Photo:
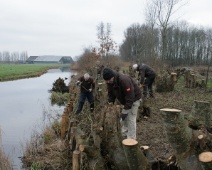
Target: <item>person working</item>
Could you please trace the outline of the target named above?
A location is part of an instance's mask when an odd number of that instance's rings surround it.
[[[140,79],[140,83],[143,87],[143,97],[146,98],[147,96],[148,90],[149,92],[149,96],[153,98],[154,98],[153,89],[153,84],[155,80],[156,74],[154,70],[150,67],[147,65],[142,63],[142,64],[138,65],[140,64],[134,64],[133,67],[134,70],[139,72]]]
[[[100,64],[100,62],[98,59],[96,62],[96,67],[97,77],[97,81],[102,75],[102,71],[104,67],[104,65]]]
[[[136,139],[136,120],[138,109],[140,105],[141,94],[141,90],[140,89],[136,83],[130,76],[120,73],[116,72],[109,68],[104,68],[103,73],[103,78],[106,82],[107,83],[108,97],[108,102],[110,103],[114,103],[116,99],[124,106],[121,113],[121,120],[123,124],[121,131],[122,131],[122,136],[127,138]]]
[[[86,99],[87,97],[89,104],[90,102],[90,111],[93,112],[94,108],[94,103],[93,90],[95,87],[95,83],[92,77],[87,73],[85,73],[84,76],[79,77],[78,81],[76,83],[79,87],[80,85],[80,95],[78,107],[76,112],[75,113],[76,115],[80,113],[81,112]]]

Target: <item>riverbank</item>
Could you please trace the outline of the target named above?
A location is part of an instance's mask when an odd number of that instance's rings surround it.
[[[49,91],[52,87],[52,84],[60,77],[64,79],[66,84],[68,84],[71,75],[76,73],[65,68],[60,68],[58,69],[50,69],[44,74],[38,77],[29,78],[10,81],[0,82],[1,106],[0,122],[1,128],[1,148],[5,153],[6,157],[10,158],[12,164],[14,169],[19,170],[22,165],[21,160],[18,158],[21,157],[23,152],[23,148],[27,143],[26,141],[30,140],[30,136],[36,130],[40,130],[43,128],[44,120],[48,123],[49,121],[49,115],[55,115],[63,112],[63,106],[52,105],[50,100],[51,94]],[[10,168],[0,168],[5,170]],[[4,162],[1,158],[0,162]]]
[[[37,77],[47,72],[47,70],[55,68],[66,67],[70,67],[70,65],[58,64],[0,64],[0,82],[21,79],[33,77]]]
[[[79,89],[74,84],[70,87],[71,91],[70,103],[66,107],[61,117],[53,118],[54,122],[41,133],[38,138],[34,138],[30,141],[22,160],[24,164],[32,168],[39,166],[40,169],[44,168],[49,169],[71,169],[72,167],[71,156],[81,155],[81,168],[87,169],[90,164],[92,169],[98,169],[96,165],[100,163],[94,159],[96,164],[94,168],[91,160],[88,164],[88,160],[91,158],[87,156],[86,149],[92,148],[92,153],[98,154],[100,150],[102,155],[98,155],[98,158],[103,158],[107,161],[104,169],[114,166],[109,164],[108,153],[106,149],[108,146],[112,146],[108,142],[110,139],[109,134],[107,130],[114,129],[109,127],[110,123],[112,120],[112,115],[115,115],[115,111],[116,106],[112,106],[112,108],[105,104],[107,102],[105,82],[101,78],[97,80],[99,81],[101,86],[101,93],[97,95],[94,114],[89,112],[89,105],[85,105],[83,111],[79,116],[75,117],[74,112],[76,108],[79,93]],[[192,108],[195,100],[212,102],[212,97],[211,93],[206,91],[202,88],[185,87],[185,80],[183,75],[181,75],[176,83],[173,91],[160,92],[155,91],[155,99],[149,99],[147,103],[151,112],[151,113],[148,117],[143,115],[142,107],[138,114],[137,131],[137,141],[139,146],[149,146],[149,153],[154,156],[153,159],[156,160],[157,166],[154,168],[159,170],[160,162],[167,162],[171,156],[175,155],[175,150],[173,149],[172,144],[168,139],[164,126],[164,121],[160,112],[160,108],[173,108],[182,110],[182,113],[186,115],[184,120],[187,121],[187,117],[192,113]],[[84,142],[85,142],[84,138],[91,143],[87,144],[83,144],[79,152],[79,143],[76,146],[76,142]],[[93,145],[99,142],[102,144],[96,146],[101,147],[97,149]],[[99,119],[104,116],[104,122]],[[100,132],[98,129],[102,126],[106,128],[101,128]],[[97,131],[99,133],[91,133],[93,129],[93,132]],[[106,133],[107,137],[101,137]],[[35,148],[34,143],[39,144]],[[211,77],[208,78],[209,82],[211,82]],[[77,129],[74,133],[73,129]],[[163,169],[167,169],[164,165]],[[55,155],[59,155],[56,158]],[[81,133],[83,137],[81,138]]]

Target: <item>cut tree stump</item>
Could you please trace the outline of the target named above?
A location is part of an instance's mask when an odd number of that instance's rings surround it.
[[[130,170],[146,170],[150,169],[150,165],[147,159],[144,155],[142,151],[140,149],[136,140],[132,139],[124,139],[122,142],[124,150],[124,151],[127,161],[128,166]]]
[[[177,162],[181,170],[204,170],[199,161],[195,152],[195,148],[192,148],[191,144],[192,140],[192,131],[187,125],[187,123],[181,110],[176,109],[164,108],[165,109],[160,109],[164,122],[164,126],[166,130],[167,135],[169,142],[175,151],[176,153]]]
[[[72,170],[80,170],[80,151],[76,150],[73,152],[72,161]]]
[[[212,128],[212,112],[211,107],[209,102],[205,101],[201,101],[195,100],[192,109],[192,111],[189,117],[189,127],[191,127],[193,129],[207,128],[208,130]]]
[[[199,155],[199,159],[202,163],[203,161],[203,163],[205,170],[212,170],[212,152],[204,152]]]

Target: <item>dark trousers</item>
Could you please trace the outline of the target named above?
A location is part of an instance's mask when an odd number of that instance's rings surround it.
[[[143,97],[147,97],[148,92],[149,90],[149,95],[150,97],[154,97],[153,90],[153,85],[155,78],[156,77],[147,77],[144,82],[143,93]]]
[[[94,109],[94,100],[93,93],[91,92],[81,92],[80,95],[78,107],[76,113],[77,114],[79,114],[81,112],[86,99],[87,97],[89,104],[90,102],[90,111],[92,112]]]

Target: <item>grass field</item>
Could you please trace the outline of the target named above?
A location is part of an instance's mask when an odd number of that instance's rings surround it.
[[[35,77],[40,75],[46,72],[48,69],[53,68],[58,68],[65,65],[57,64],[0,64],[0,81],[4,81],[20,79],[22,78]]]

